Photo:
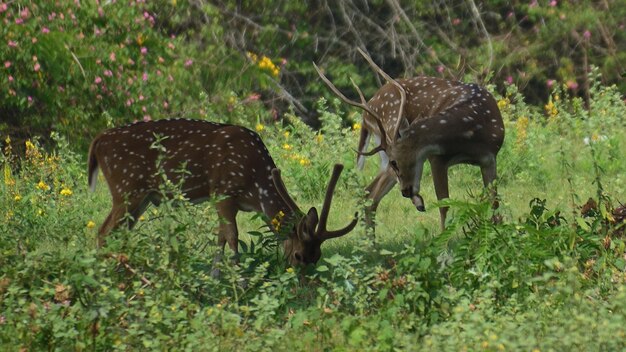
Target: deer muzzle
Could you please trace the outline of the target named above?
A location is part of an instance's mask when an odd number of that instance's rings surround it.
[[[411,197],[411,199],[414,205],[418,211],[423,212],[425,211],[425,208],[423,200],[421,196],[417,194]]]

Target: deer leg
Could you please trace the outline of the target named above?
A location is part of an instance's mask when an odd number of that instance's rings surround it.
[[[217,211],[221,221],[219,226],[218,245],[222,253],[227,242],[229,246],[234,253],[234,258],[236,259],[238,255],[238,231],[236,223],[236,216],[238,212],[238,208],[235,201],[230,198],[222,201],[217,204]]]
[[[398,182],[392,169],[388,167],[380,172],[369,186],[365,189],[368,193],[367,199],[372,199],[372,204],[365,210],[365,219],[367,227],[374,229],[374,214],[381,200],[393,187]]]
[[[488,161],[480,165],[484,185],[488,190],[492,203],[492,208],[497,209],[499,205],[497,198],[497,190],[493,182],[495,181],[497,174],[497,170],[495,157],[491,157]]]
[[[438,200],[440,201],[443,199],[449,198],[448,171],[448,167],[446,162],[440,158],[436,157],[432,157],[430,160],[431,170],[434,183],[435,192]],[[440,216],[440,225],[441,231],[445,231],[445,223],[447,214],[449,207],[445,206],[439,208]]]
[[[366,152],[366,149],[369,144],[371,134],[365,126],[361,129],[360,136],[358,146],[358,150],[362,153]],[[357,158],[357,166],[358,170],[363,170],[366,156],[362,155],[359,154]]]
[[[104,246],[105,242],[105,238],[109,233],[117,228],[124,223],[123,218],[128,212],[131,216],[127,222],[128,228],[131,230],[136,223],[138,218],[145,210],[149,202],[149,198],[145,197],[135,197],[131,202],[126,203],[122,200],[114,200],[112,209],[99,229],[97,237],[97,247],[100,248]]]
[[[213,261],[213,268],[211,272],[211,276],[217,279],[220,275],[220,270],[218,265],[222,262],[226,243],[228,243],[230,248],[234,253],[234,259],[236,263],[238,259],[238,231],[236,223],[236,217],[238,209],[235,201],[229,198],[221,201],[216,206],[220,222],[218,233],[218,252]]]

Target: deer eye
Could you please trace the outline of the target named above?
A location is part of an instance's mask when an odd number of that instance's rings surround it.
[[[390,163],[390,164],[393,170],[397,172],[399,170],[398,167],[397,162],[395,160],[391,160]]]
[[[300,262],[302,262],[302,257],[300,253],[296,252],[294,255],[295,259]]]

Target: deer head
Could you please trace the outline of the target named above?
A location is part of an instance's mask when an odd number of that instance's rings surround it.
[[[235,218],[239,211],[254,211],[263,213],[268,220],[271,229],[277,232],[279,227],[271,221],[280,222],[285,235],[284,247],[287,259],[292,265],[316,263],[321,255],[321,244],[328,239],[345,235],[353,229],[358,221],[356,217],[347,227],[337,231],[327,231],[326,224],[333,193],[342,169],[342,165],[335,165],[328,187],[320,217],[314,207],[304,214],[289,195],[273,160],[257,133],[240,126],[220,124],[198,120],[174,119],[138,123],[105,131],[95,138],[91,145],[89,155],[89,183],[93,191],[96,184],[98,169],[102,170],[112,196],[113,208],[98,231],[98,246],[103,245],[105,236],[123,223],[122,219],[128,214],[127,226],[131,229],[150,203],[159,204],[163,195],[157,191],[164,181],[158,173],[157,160],[161,160],[160,167],[170,181],[182,184],[182,192],[189,201],[196,203],[217,196],[224,197],[216,205],[218,214],[222,220],[218,233],[218,244],[223,250],[227,242],[236,255],[238,251],[238,232]],[[150,147],[158,140],[160,144],[160,150]],[[183,167],[186,172],[176,172]]]
[[[416,208],[421,211],[426,210],[420,191],[420,186],[424,162],[430,160],[437,197],[441,199],[448,197],[447,168],[460,163],[480,165],[485,187],[496,178],[496,156],[504,140],[504,127],[500,113],[494,98],[487,90],[476,85],[430,77],[418,77],[394,80],[375,64],[360,48],[359,51],[376,71],[388,82],[367,102],[358,87],[353,83],[360,97],[360,102],[353,101],[345,97],[315,65],[319,75],[332,91],[346,103],[363,109],[363,127],[358,152],[360,158],[378,153],[381,157],[381,171],[368,189],[373,200],[372,211],[376,209],[380,200],[398,181],[403,196],[411,199]],[[365,149],[371,134],[377,138],[380,144],[367,153]],[[440,211],[442,228],[444,227],[447,208],[443,207]]]

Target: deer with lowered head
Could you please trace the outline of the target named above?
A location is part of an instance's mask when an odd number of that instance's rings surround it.
[[[403,196],[411,199],[418,211],[425,211],[424,201],[420,193],[421,181],[425,160],[430,162],[436,196],[439,200],[449,198],[448,167],[458,164],[471,164],[480,166],[484,186],[489,187],[496,178],[496,156],[502,145],[505,134],[503,121],[495,99],[486,89],[477,85],[425,76],[394,80],[378,67],[368,55],[358,48],[361,54],[368,62],[387,81],[367,103],[358,87],[352,82],[360,97],[360,102],[350,100],[337,89],[314,63],[318,74],[334,93],[348,104],[363,109],[363,125],[359,139],[357,164],[360,170],[364,165],[365,157],[378,153],[381,160],[379,173],[366,189],[372,202],[366,213],[367,226],[373,227],[373,215],[381,200],[398,181]],[[448,207],[440,207],[440,227],[444,230]],[[490,190],[494,209],[498,206],[496,191],[494,186]],[[377,146],[368,153],[366,149],[372,136]]]
[[[112,196],[112,208],[98,232],[98,245],[103,246],[106,235],[112,230],[124,224],[125,215],[130,214],[126,224],[131,229],[150,203],[158,205],[162,199],[158,187],[165,181],[158,175],[157,159],[162,152],[162,168],[168,179],[176,183],[181,182],[183,195],[191,202],[197,203],[216,196],[222,197],[215,206],[221,219],[218,232],[218,244],[222,251],[227,243],[236,256],[238,252],[238,232],[235,215],[240,211],[251,211],[263,213],[273,231],[288,234],[283,244],[286,258],[291,265],[315,264],[321,256],[321,244],[327,240],[345,235],[353,229],[357,222],[357,216],[343,229],[332,231],[326,229],[333,193],[343,167],[339,164],[335,165],[326,193],[323,206],[319,214],[315,207],[310,208],[307,213],[302,212],[288,193],[282,180],[280,172],[258,134],[244,127],[189,119],[172,119],[137,123],[104,131],[93,140],[90,147],[88,161],[89,186],[94,190],[98,176],[98,169],[101,169]],[[165,151],[161,152],[152,147],[158,139]],[[182,173],[178,171],[182,168],[186,170]]]

